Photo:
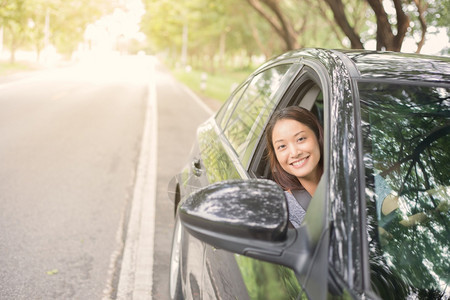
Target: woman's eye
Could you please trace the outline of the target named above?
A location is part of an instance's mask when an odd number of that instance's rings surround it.
[[[279,145],[277,148],[277,150],[281,150],[285,148],[285,145]]]
[[[300,142],[306,139],[307,138],[301,137],[296,140],[299,142]]]

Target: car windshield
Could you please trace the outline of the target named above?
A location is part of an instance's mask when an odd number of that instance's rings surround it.
[[[450,93],[449,87],[422,85],[360,82],[358,86],[360,92],[365,165],[366,173],[367,218],[370,253],[371,279],[373,289],[384,299],[402,299],[411,297],[422,299],[437,299],[450,297],[450,237],[449,233],[450,181]]]

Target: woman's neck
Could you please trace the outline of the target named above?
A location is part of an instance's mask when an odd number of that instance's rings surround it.
[[[321,177],[322,176],[318,174],[312,178],[298,178],[301,184],[304,188],[311,196],[311,197],[315,195],[314,194],[315,192]]]
[[[303,181],[300,181],[305,190],[312,196],[310,197],[314,196],[315,191],[317,187],[317,184],[314,182],[302,180]]]

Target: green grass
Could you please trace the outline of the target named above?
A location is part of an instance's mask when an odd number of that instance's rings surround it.
[[[192,90],[202,96],[220,101],[222,103],[226,101],[233,89],[250,75],[251,71],[226,71],[215,74],[207,74],[206,85],[206,89],[202,91],[201,87],[202,75],[203,71],[196,70],[192,70],[189,72],[181,69],[177,69],[172,71],[175,77],[186,85]]]
[[[0,61],[0,76],[4,76],[11,75],[11,74],[23,71],[28,71],[36,69],[36,67],[29,63],[23,62],[18,62],[12,63],[10,62]]]

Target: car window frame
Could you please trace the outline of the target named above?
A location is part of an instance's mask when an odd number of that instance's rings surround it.
[[[244,94],[257,76],[264,72],[277,66],[289,64],[290,63],[277,63],[275,64],[271,64],[263,68],[259,69],[253,73],[241,84],[233,92],[232,97],[230,96],[227,102],[233,101],[235,96],[240,92],[240,94],[234,103],[233,103],[229,113],[224,112],[221,120],[219,126],[224,132],[229,125],[230,120],[232,115],[234,114],[236,109],[239,105],[242,99],[243,94]],[[224,104],[221,108],[217,115],[222,114],[221,110],[227,110],[229,105]],[[216,121],[218,118],[216,116]]]
[[[261,130],[257,135],[252,135],[253,132],[258,132],[253,129],[256,128],[265,128],[271,116],[275,110],[279,103],[285,92],[301,71],[304,65],[295,63],[290,62],[286,63],[280,63],[276,65],[283,65],[290,64],[291,66],[286,72],[282,81],[278,89],[274,94],[272,103],[272,107],[268,107],[269,114],[267,118],[263,121],[261,114],[258,116],[252,129],[249,133],[247,137],[247,146],[245,151],[240,159],[244,168],[248,170],[252,160],[253,160],[253,156],[258,146],[261,139],[264,135],[265,130]],[[254,137],[257,137],[252,140],[250,140]]]
[[[242,100],[242,97],[253,81],[255,77],[270,69],[285,65],[289,66],[280,82],[278,89],[272,93],[271,97],[273,100],[274,106],[279,102],[279,98],[283,93],[285,89],[289,86],[289,83],[297,72],[299,71],[296,66],[298,66],[297,61],[291,59],[289,60],[285,60],[266,65],[249,76],[249,78],[240,86],[246,88],[240,96],[239,94],[239,100],[232,105],[232,112],[227,115],[226,119],[222,117],[220,124],[216,118],[216,125],[220,131],[222,139],[226,145],[226,148],[230,150],[229,152],[233,152],[233,157],[239,161],[242,168],[246,171],[252,155],[249,155],[249,146],[247,143],[241,157],[228,139],[225,133],[229,125],[232,116]],[[249,131],[246,138],[253,132]],[[289,75],[290,71],[294,73],[294,75]],[[235,95],[239,92],[237,88]],[[230,97],[228,101],[233,101]],[[254,146],[251,151],[255,148]]]
[[[230,118],[233,114],[243,94],[244,94],[254,77],[253,73],[242,83],[234,90],[230,96],[226,101],[224,105],[222,105],[220,109],[215,116],[215,120],[218,127],[222,130],[224,130],[229,121]]]
[[[298,72],[289,83],[276,106],[272,110],[270,116],[264,126],[265,129],[272,114],[279,109],[293,105],[296,105],[307,108],[309,110],[311,109],[310,105],[302,105],[304,98],[313,87],[318,86],[322,93],[324,93],[322,80],[315,70],[310,66],[302,62],[299,66]],[[263,130],[260,135],[258,142],[252,150],[251,157],[246,168],[251,178],[265,178],[260,176],[257,170],[258,169],[262,159],[265,155],[266,139],[264,134],[266,130]],[[295,93],[302,89],[305,84],[309,85],[312,83],[315,85],[306,89],[305,92],[301,94],[301,99],[293,99]],[[325,133],[325,124],[322,122],[323,127]],[[323,102],[325,112],[325,99]],[[326,73],[324,69],[322,72]],[[324,141],[325,143],[325,136]]]

